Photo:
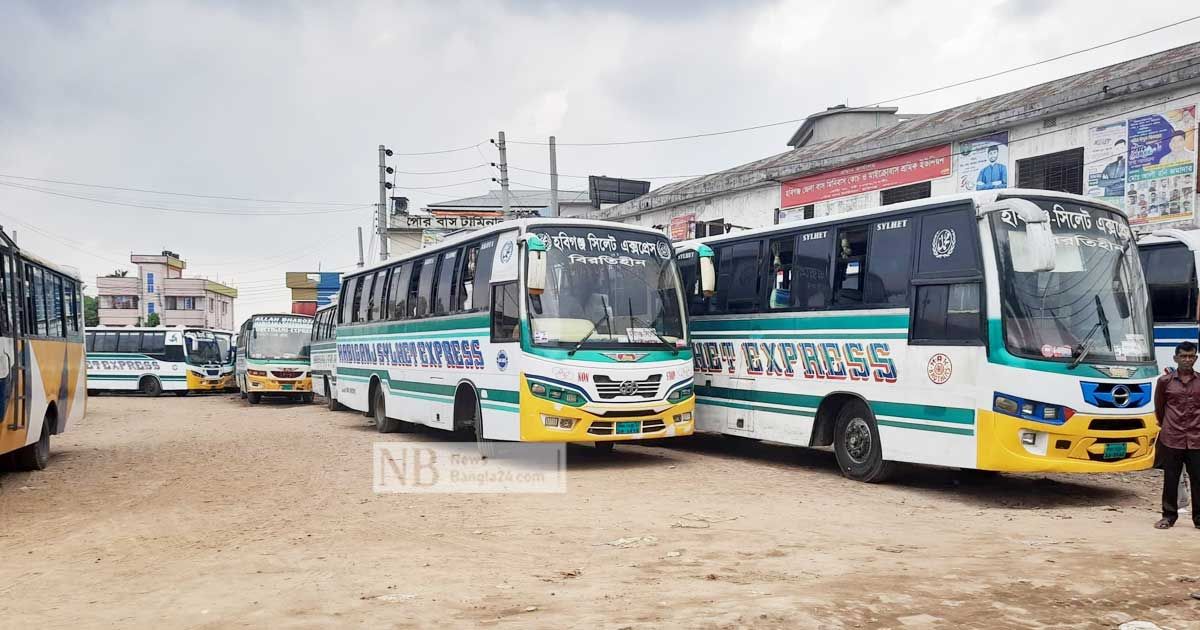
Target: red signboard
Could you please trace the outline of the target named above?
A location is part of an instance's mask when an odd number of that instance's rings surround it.
[[[697,216],[693,213],[671,217],[669,228],[669,236],[672,241],[677,241],[688,240],[694,237],[692,228]]]
[[[315,315],[317,307],[317,302],[303,301],[293,301],[291,312],[295,314],[311,315]]]
[[[951,172],[951,145],[945,145],[879,160],[820,174],[783,182],[781,186],[781,208],[789,208],[856,194],[915,183],[948,176]]]

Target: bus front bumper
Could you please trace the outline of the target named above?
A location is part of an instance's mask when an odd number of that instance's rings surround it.
[[[312,391],[311,378],[307,377],[283,380],[270,377],[260,377],[247,374],[246,379],[248,391],[262,393],[307,393]]]
[[[978,469],[1008,472],[1038,472],[1079,473],[1136,471],[1150,468],[1154,461],[1154,448],[1159,429],[1154,414],[1100,415],[1076,414],[1060,426],[1013,417],[992,411],[979,410],[977,430]]]
[[[226,390],[235,385],[232,374],[228,374],[216,377],[208,377],[189,370],[187,374],[187,383],[189,391],[219,391]]]
[[[522,376],[520,396],[520,440],[535,442],[597,442],[643,440],[691,435],[694,430],[695,397],[691,396],[677,403],[670,403],[664,400],[650,401],[643,403],[587,403],[581,406],[573,406],[544,399],[533,394],[526,379]]]

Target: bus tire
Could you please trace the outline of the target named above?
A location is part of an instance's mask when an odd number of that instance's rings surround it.
[[[158,379],[152,376],[143,376],[139,383],[139,391],[146,396],[151,397],[157,397],[161,395],[163,391],[162,386]]]
[[[301,399],[302,403],[307,404],[312,404],[314,401],[314,395],[312,392],[308,392],[301,395]]]
[[[395,433],[403,430],[403,423],[399,420],[387,417],[386,410],[386,402],[382,387],[378,385],[372,388],[371,403],[372,414],[375,420],[377,432],[382,433]]]
[[[327,377],[324,380],[324,395],[326,400],[327,406],[330,411],[341,411],[344,407],[334,398],[332,387]]]
[[[884,460],[882,456],[882,447],[874,415],[866,404],[858,399],[844,404],[838,414],[835,428],[834,449],[839,466],[844,476],[851,479],[867,483],[879,483],[887,480],[894,471],[894,462]]]
[[[246,399],[248,395],[246,390],[242,386],[241,380],[238,383],[238,392],[241,399]]]
[[[496,446],[497,440],[484,437],[484,420],[480,412],[475,419],[474,424],[474,428],[477,446],[480,456],[485,459],[493,458],[496,454]]]
[[[16,469],[24,471],[43,470],[47,467],[49,459],[51,424],[54,419],[53,411],[47,411],[38,441],[15,451],[11,454],[13,464]]]
[[[249,404],[254,405],[258,405],[261,401],[261,394],[257,392],[251,392],[243,394]]]

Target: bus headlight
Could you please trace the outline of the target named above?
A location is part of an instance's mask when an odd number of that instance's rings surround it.
[[[251,369],[247,369],[247,374],[251,376],[262,377],[268,376],[266,371],[255,370]]]
[[[1006,415],[1042,423],[1059,425],[1063,424],[1075,414],[1075,410],[1065,406],[1053,405],[996,392],[993,401],[993,410]]]
[[[574,407],[579,407],[585,404],[585,399],[580,393],[564,388],[531,381],[529,385],[530,392],[535,396],[544,399]]]
[[[691,385],[679,388],[673,391],[668,395],[667,400],[670,403],[674,404],[690,398],[693,394],[693,389]]]

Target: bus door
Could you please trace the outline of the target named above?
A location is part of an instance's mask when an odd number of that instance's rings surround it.
[[[717,253],[718,262],[717,298],[713,307],[719,312],[732,314],[745,313],[744,318],[738,320],[747,325],[736,328],[752,328],[753,315],[764,293],[765,277],[761,240],[734,243],[720,248]],[[770,382],[762,378],[764,371],[761,359],[756,351],[758,346],[756,338],[737,341],[741,348],[739,360],[734,361],[735,369],[729,376],[727,386],[739,402],[724,409],[724,431],[739,434],[750,434],[754,432],[755,413],[749,401],[755,399],[754,392],[760,389],[770,389]]]
[[[0,454],[12,451],[25,445],[27,431],[24,363],[19,332],[22,324],[21,292],[18,287],[20,276],[17,270],[16,259],[11,248],[5,243],[0,245]]]

